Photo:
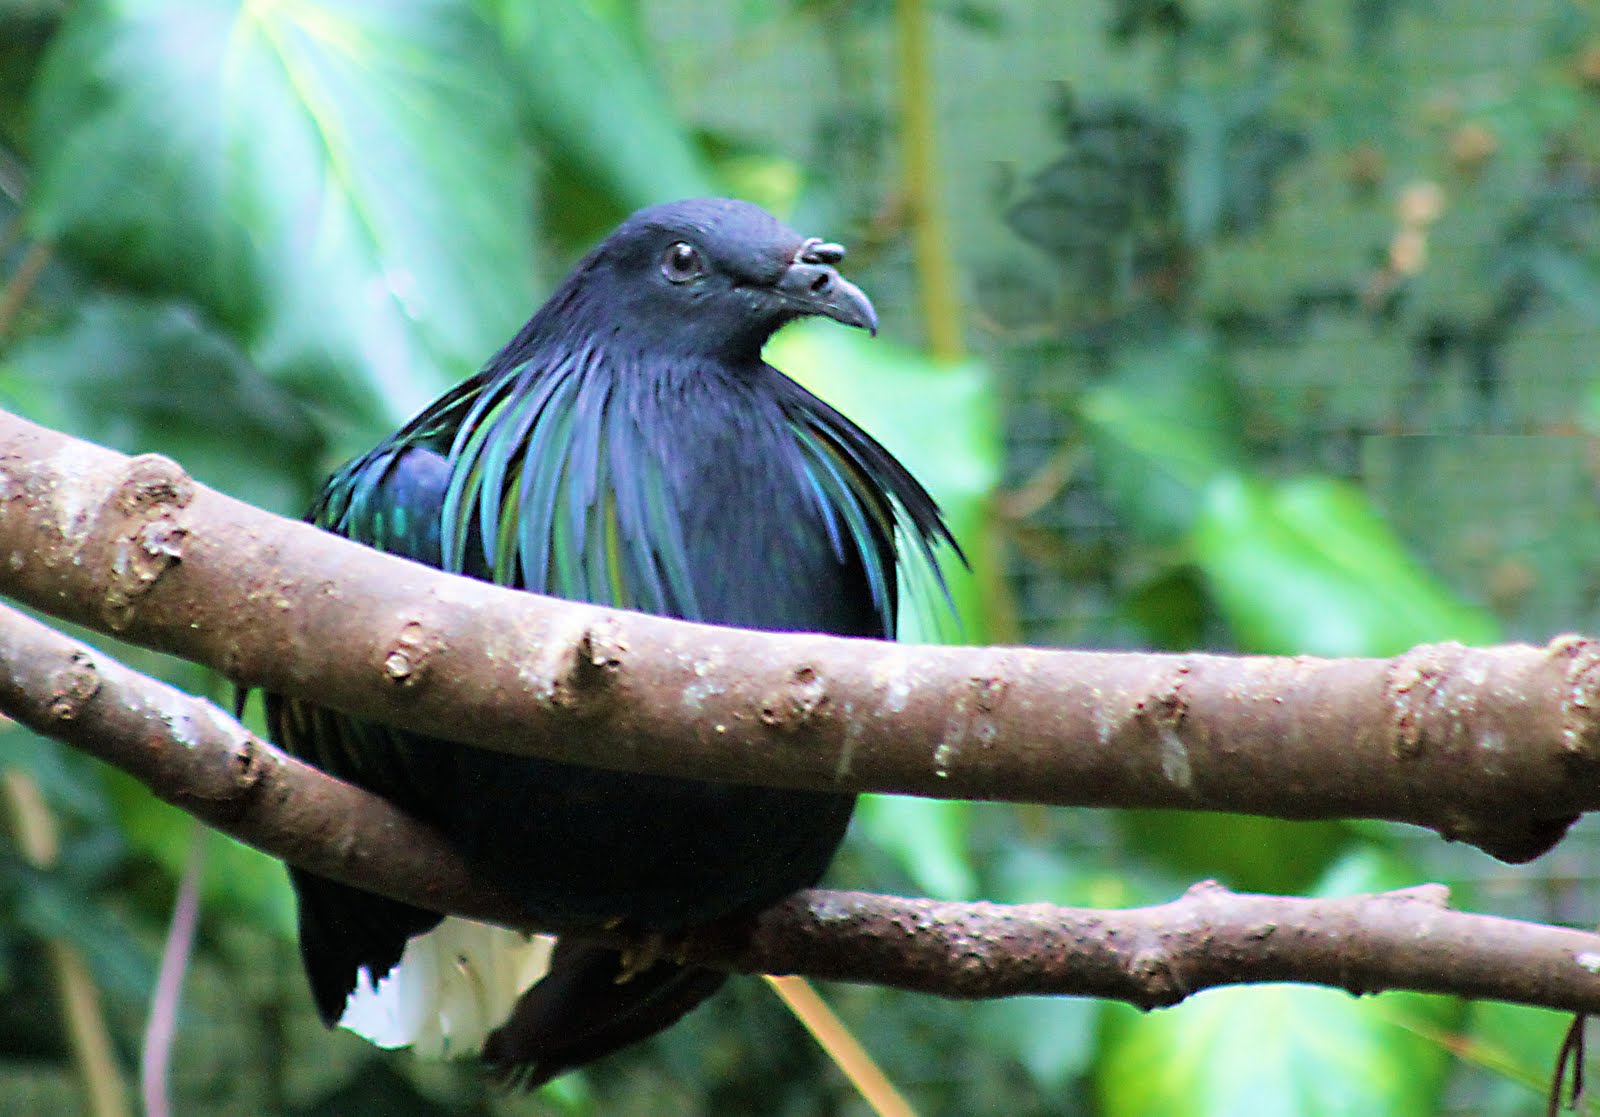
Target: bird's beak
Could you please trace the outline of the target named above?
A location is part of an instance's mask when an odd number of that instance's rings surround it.
[[[845,279],[830,264],[808,261],[802,256],[789,266],[776,285],[776,289],[797,313],[803,315],[823,315],[847,325],[866,329],[875,336],[878,323],[876,312],[868,297],[857,286]]]

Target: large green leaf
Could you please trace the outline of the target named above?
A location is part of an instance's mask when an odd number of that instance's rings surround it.
[[[1237,1117],[1326,1117],[1383,1114],[1392,1117],[1434,1114],[1443,1052],[1388,1016],[1409,999],[1394,994],[1363,1002],[1336,990],[1278,985],[1209,991],[1198,995],[1182,1009],[1146,1017],[1122,1033],[1097,1069],[1105,1117]]]
[[[1547,292],[1576,311],[1590,323],[1600,322],[1600,261],[1580,253],[1549,247],[1540,247],[1529,252],[1527,262],[1529,269]]]
[[[1498,626],[1486,611],[1460,600],[1408,554],[1362,493],[1350,486],[1327,478],[1309,477],[1271,484],[1224,474],[1207,488],[1192,538],[1193,555],[1242,648],[1253,652],[1340,656],[1391,655],[1425,641],[1457,640],[1469,644],[1493,643]]]
[[[1573,1020],[1572,1014],[1548,1009],[1490,1001],[1471,1003],[1468,1030],[1464,1035],[1448,1035],[1441,1037],[1452,1045],[1462,1060],[1475,1065],[1487,1077],[1485,1086],[1475,1096],[1483,1099],[1483,1111],[1487,1113],[1543,1115],[1555,1057]],[[1593,1117],[1600,1112],[1600,1099],[1587,1089],[1574,1112]]]
[[[202,906],[209,912],[221,911],[250,920],[253,925],[270,930],[289,940],[295,929],[294,900],[283,865],[279,861],[220,832],[202,828],[204,862],[201,879]],[[190,815],[153,797],[145,787],[119,771],[108,770],[105,781],[116,803],[124,834],[131,845],[160,864],[175,880],[185,872],[198,823]]]
[[[147,948],[132,933],[126,917],[99,894],[88,892],[58,872],[28,870],[17,896],[13,900],[16,923],[40,939],[58,939],[75,947],[82,953],[99,985],[131,1001],[143,996],[153,983],[153,960]]]
[[[684,123],[679,119],[618,6],[583,0],[478,0],[497,25],[521,90],[530,125],[547,141],[553,153],[604,192],[624,212],[658,202],[712,193],[711,179]]]
[[[1136,810],[1116,812],[1115,820],[1130,846],[1151,863],[1161,865],[1181,880],[1217,879],[1232,888],[1268,892],[1299,892],[1310,886],[1327,866],[1348,846],[1355,833],[1341,821],[1292,822],[1264,817],[1171,810]]]
[[[978,571],[994,560],[986,549],[988,500],[1000,477],[1003,450],[1001,427],[992,380],[986,367],[975,360],[943,365],[920,353],[824,322],[813,322],[787,328],[767,347],[766,358],[840,409],[874,435],[912,471],[940,503],[954,533]],[[981,579],[952,559],[944,564],[962,626],[961,641],[983,642],[990,624]],[[936,625],[912,611],[901,633],[903,639],[935,639],[940,633]]]
[[[1332,989],[1279,985],[1209,990],[1170,1010],[1140,1015],[1131,1010],[1108,1012],[1101,1057],[1095,1067],[1104,1117],[1336,1117],[1373,1114],[1401,1117],[1432,1115],[1436,1110],[1449,1057],[1445,1048],[1428,1037],[1454,1028],[1462,1015],[1459,1003],[1447,999],[1394,993],[1360,999]],[[1346,857],[1324,880],[1321,894],[1385,889],[1407,880],[1404,869],[1369,851]]]
[[[180,304],[97,293],[77,303],[55,331],[30,336],[0,357],[0,405],[14,408],[44,424],[130,453],[159,452],[177,459],[201,481],[265,508],[299,516],[320,473],[321,433],[284,390],[264,380],[229,340],[208,329]]]
[[[878,848],[891,857],[923,896],[944,900],[965,901],[978,897],[978,885],[969,842],[974,804],[966,801],[934,800],[892,795],[866,796],[857,812],[857,821]]]
[[[37,91],[34,127],[36,179],[30,198],[30,227],[106,278],[141,290],[185,296],[230,331],[261,368],[371,433],[408,415],[446,384],[480,365],[533,305],[529,170],[495,38],[469,7],[446,0],[374,5],[353,0],[153,0],[103,1],[74,8],[52,49]]]
[[[1086,393],[1078,410],[1093,448],[1103,491],[1120,516],[1158,543],[1174,540],[1189,528],[1197,512],[1200,491],[1221,471],[1236,469],[1242,462],[1239,404],[1227,368],[1212,344],[1200,334],[1181,333],[1151,347],[1134,349],[1124,356],[1109,378]]]

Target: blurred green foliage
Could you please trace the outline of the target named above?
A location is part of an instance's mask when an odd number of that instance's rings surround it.
[[[936,88],[898,88],[891,3],[838,0],[275,0],[0,0],[0,405],[120,449],[168,453],[210,485],[296,515],[323,474],[492,353],[591,242],[638,205],[704,191],[738,192],[852,248],[850,271],[877,300],[889,337],[874,342],[825,328],[783,335],[770,356],[874,430],[936,490],[975,566],[953,580],[961,630],[913,629],[925,638],[1380,655],[1429,639],[1537,638],[1600,621],[1600,530],[1589,436],[1600,417],[1600,16],[1576,0],[1494,4],[974,0],[929,5]],[[1536,1010],[1290,988],[1222,990],[1156,1015],[1063,998],[958,1005],[868,987],[831,987],[829,997],[923,1114],[1533,1114],[1564,1021]],[[174,1080],[179,1113],[862,1114],[862,1103],[758,982],[735,986],[661,1039],[530,1097],[500,1096],[468,1069],[384,1054],[315,1024],[293,953],[291,901],[275,863],[212,835],[199,945],[179,1030]],[[831,878],[836,884],[941,896],[1113,906],[1162,901],[1208,875],[1240,888],[1342,892],[1456,877],[1463,903],[1592,924],[1580,862],[1508,877],[1389,827],[1136,812],[1119,815],[889,799],[867,803]],[[39,942],[59,937],[80,949],[98,982],[123,1065],[131,1069],[189,824],[130,783],[14,727],[0,728],[0,763],[32,774],[64,834],[60,867],[41,872],[0,844],[0,1113],[72,1112],[79,1103]],[[954,365],[925,357],[896,141],[900,97],[931,99],[942,129],[939,175],[975,352]],[[220,687],[199,670],[120,646],[115,652],[200,694]]]

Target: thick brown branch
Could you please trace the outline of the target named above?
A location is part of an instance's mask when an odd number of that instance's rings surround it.
[[[1012,648],[913,647],[808,635],[749,633],[555,601],[441,574],[259,511],[194,484],[173,462],[152,455],[129,459],[0,413],[0,591],[53,614],[218,668],[233,678],[459,741],[605,767],[785,786],[1094,806],[1159,806],[1258,813],[1287,818],[1367,817],[1419,823],[1513,861],[1535,856],[1555,842],[1573,817],[1600,804],[1600,646],[1571,636],[1544,648],[1427,646],[1391,660],[1097,654]]]
[[[1166,906],[1120,911],[932,902],[848,892],[804,892],[754,918],[710,927],[680,945],[685,959],[744,972],[776,972],[881,984],[963,998],[1070,993],[1120,999],[1145,1007],[1168,1005],[1209,986],[1266,981],[1310,982],[1362,992],[1407,989],[1491,998],[1590,1012],[1600,1011],[1600,935],[1448,911],[1442,885],[1327,901],[1239,895],[1207,883]],[[386,802],[307,767],[253,737],[215,707],[143,676],[0,605],[0,709],[40,732],[62,739],[125,769],[165,799],[267,852],[336,879],[427,907],[533,929],[514,904],[476,882],[432,831],[402,816]]]
[[[0,712],[42,735],[55,738],[124,770],[166,801],[210,825],[279,858],[330,878],[408,899],[426,907],[512,923],[518,907],[478,883],[431,829],[410,819],[380,797],[329,776],[259,739],[215,705],[130,669],[104,653],[70,639],[0,603]]]

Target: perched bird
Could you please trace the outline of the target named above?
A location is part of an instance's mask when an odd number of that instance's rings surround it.
[[[434,567],[530,591],[717,624],[892,639],[908,583],[942,585],[936,552],[955,545],[932,498],[878,441],[761,359],[764,342],[786,322],[815,314],[876,332],[876,313],[866,296],[837,272],[841,246],[801,237],[754,204],[700,198],[640,210],[585,257],[540,310],[486,366],[328,480],[307,518],[328,531]],[[267,695],[268,727],[280,745],[331,773],[376,792],[439,830],[484,877],[525,902],[530,917],[669,935],[730,914],[755,911],[819,880],[843,836],[853,797],[625,774],[462,747],[364,721],[301,700]],[[718,988],[725,975],[659,960],[636,972],[612,948],[517,934],[409,906],[293,870],[303,960],[319,1013],[382,1044],[456,1055],[478,1051],[501,1076],[532,1085],[666,1028]]]

